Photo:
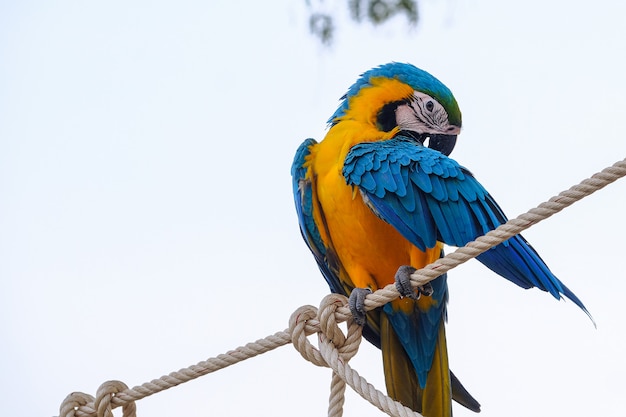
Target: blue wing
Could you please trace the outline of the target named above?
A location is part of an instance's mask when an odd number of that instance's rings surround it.
[[[311,181],[306,178],[307,169],[304,167],[305,159],[310,152],[309,148],[318,143],[313,139],[306,139],[297,150],[291,169],[293,192],[301,233],[307,245],[313,254],[323,275],[331,289],[335,293],[345,293],[338,278],[335,274],[331,272],[329,267],[325,261],[327,251],[321,238],[319,230],[313,219],[313,194]]]
[[[353,147],[348,154],[344,163],[343,174],[348,184],[358,187],[365,201],[379,217],[391,224],[407,239],[422,250],[434,247],[438,240],[452,246],[462,246],[507,221],[506,217],[495,201],[471,173],[456,162],[437,151],[422,146],[410,138],[399,136],[389,141],[361,143]],[[551,294],[558,299],[563,295],[571,300],[589,315],[582,302],[562,283],[552,273],[537,253],[521,235],[517,235],[480,255],[476,258],[493,271],[523,288],[536,287]]]

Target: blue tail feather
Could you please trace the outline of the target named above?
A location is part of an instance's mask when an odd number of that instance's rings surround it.
[[[593,318],[579,298],[560,281],[550,270],[538,254],[521,235],[516,235],[507,241],[509,245],[500,244],[477,256],[478,260],[493,271],[519,286],[526,289],[536,287],[553,295],[556,299],[560,299],[564,296],[572,301],[588,315],[593,323]]]

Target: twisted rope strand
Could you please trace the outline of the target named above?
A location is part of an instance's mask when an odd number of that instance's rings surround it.
[[[333,379],[334,382],[336,376],[346,383],[360,395],[369,402],[387,414],[393,417],[422,417],[418,413],[387,396],[378,390],[364,378],[359,375],[357,371],[353,370],[346,362],[342,361],[339,351],[322,333],[320,336],[320,352],[325,359],[329,367],[334,370]]]
[[[345,402],[345,392],[346,384],[344,380],[335,372],[333,372],[331,380],[328,411],[327,416],[330,417],[343,417],[343,406]]]
[[[420,415],[383,394],[348,366],[347,361],[358,351],[358,343],[361,339],[360,327],[353,324],[351,314],[345,300],[333,296],[321,306],[322,313],[319,318],[317,308],[310,306],[302,306],[292,315],[288,329],[247,344],[233,350],[135,387],[129,388],[119,381],[108,381],[99,388],[96,398],[79,392],[69,394],[60,406],[60,417],[96,417],[112,416],[111,409],[123,406],[123,417],[132,417],[136,415],[135,401],[290,343],[308,360],[319,366],[329,366],[334,370],[328,416],[337,417],[342,416],[343,396],[346,383],[364,398],[386,413],[394,417],[414,417]],[[413,286],[420,286],[541,221],[551,216],[587,196],[626,175],[626,159],[618,162],[512,220],[504,224],[440,259],[413,273],[411,279]],[[377,308],[397,298],[399,294],[393,283],[368,295],[365,300],[366,311]],[[320,350],[314,348],[305,336],[319,332]],[[347,337],[335,324],[349,320]],[[332,307],[332,311],[325,310]]]
[[[98,395],[95,400],[86,400],[93,397],[80,393],[71,393],[63,402],[60,409],[60,417],[101,417],[102,413],[121,406],[125,408],[131,403],[159,392],[227,367],[237,363],[287,344],[291,342],[291,334],[285,330],[239,347],[233,350],[182,369],[132,388],[127,388],[120,391],[113,391],[106,410],[102,408],[98,409],[95,404],[101,404],[103,396],[111,393],[107,386],[114,383],[117,388],[119,381],[110,381],[102,385],[98,390]],[[305,330],[311,334],[316,330],[308,325]],[[124,412],[124,417],[133,417],[135,412],[129,413]]]
[[[182,369],[177,372],[173,372],[160,378],[124,391],[119,393],[112,402],[116,406],[120,406],[127,402],[137,400],[153,394],[189,381],[224,368],[287,344],[292,340],[287,332],[283,331],[237,348],[224,354],[221,354],[216,357],[208,359],[190,367]]]

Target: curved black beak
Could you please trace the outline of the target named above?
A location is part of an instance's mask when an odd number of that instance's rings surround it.
[[[428,146],[430,148],[438,151],[447,156],[449,156],[454,148],[456,143],[457,135],[451,135],[439,134],[437,135],[430,135]]]

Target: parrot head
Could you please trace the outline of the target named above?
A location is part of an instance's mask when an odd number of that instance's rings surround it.
[[[341,99],[341,105],[328,121],[331,127],[347,120],[366,123],[380,131],[386,133],[385,137],[389,138],[400,134],[411,138],[446,155],[451,154],[461,127],[461,113],[457,103],[451,92],[443,83],[428,73],[410,64],[392,62],[375,68],[365,72]]]

